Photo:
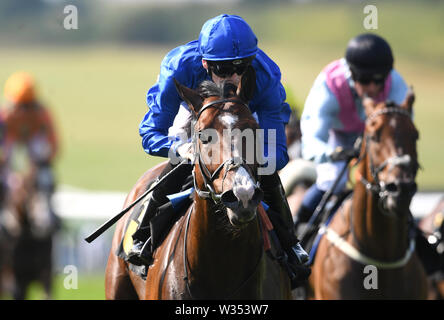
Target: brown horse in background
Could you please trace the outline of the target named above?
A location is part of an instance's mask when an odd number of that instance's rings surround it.
[[[323,228],[324,234],[319,244],[310,279],[309,278],[314,299],[425,299],[427,295],[427,284],[425,271],[415,252],[414,237],[409,231],[412,220],[409,206],[416,189],[415,179],[418,167],[416,145],[418,133],[411,119],[414,96],[410,92],[404,103],[400,106],[383,103],[376,104],[367,97],[363,102],[367,116],[364,135],[357,172],[357,181],[354,187],[352,199],[347,200],[334,216],[329,226]]]
[[[183,100],[187,102],[196,119],[194,144],[196,160],[194,164],[195,193],[193,204],[172,228],[167,237],[154,253],[154,262],[149,268],[145,281],[128,269],[126,262],[118,258],[115,253],[123,237],[125,222],[131,213],[127,213],[126,218],[119,222],[116,229],[106,271],[106,299],[224,299],[290,299],[291,295],[289,277],[276,261],[272,260],[264,253],[263,224],[258,214],[262,193],[257,184],[257,162],[247,162],[245,143],[240,151],[229,141],[223,138],[223,130],[232,129],[257,129],[258,126],[247,106],[254,90],[255,82],[254,70],[250,67],[243,76],[239,88],[234,92],[228,93],[225,86],[220,93],[203,96],[197,92],[177,84],[177,88]],[[137,183],[126,200],[126,207],[146,190],[147,182],[157,176],[163,167],[159,165],[146,173]],[[218,143],[211,145],[205,132],[210,129],[216,130]]]

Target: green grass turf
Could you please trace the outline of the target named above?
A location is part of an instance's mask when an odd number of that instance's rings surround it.
[[[54,277],[53,288],[53,300],[101,300],[105,299],[104,278],[104,274],[79,276],[77,285],[77,289],[67,286],[66,289],[64,284],[66,275],[65,274],[61,274]],[[43,289],[39,283],[32,283],[29,289],[27,299],[32,300],[39,300],[44,299],[44,294]]]

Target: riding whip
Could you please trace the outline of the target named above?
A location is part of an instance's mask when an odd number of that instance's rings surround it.
[[[321,218],[321,214],[324,210],[326,205],[330,199],[339,182],[346,171],[350,162],[354,157],[348,157],[345,163],[339,174],[331,187],[327,191],[323,196],[320,202],[316,208],[313,214],[310,218],[307,224],[301,233],[300,239],[302,243],[304,240],[312,226],[318,223],[320,218]],[[362,137],[358,137],[354,144],[354,149],[357,150],[359,149],[362,141]]]
[[[148,194],[154,190],[169,176],[178,168],[185,164],[190,160],[184,158],[180,163],[169,172],[162,177],[156,184],[149,188],[140,196],[126,208],[103,224],[91,234],[83,240],[89,243],[93,241],[113,225],[126,213],[144,198]]]

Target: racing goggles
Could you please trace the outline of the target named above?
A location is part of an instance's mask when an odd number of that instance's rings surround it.
[[[358,82],[363,85],[368,85],[372,82],[376,84],[377,85],[382,85],[385,81],[387,77],[387,74],[377,74],[359,75],[359,76],[352,74],[354,82]]]
[[[239,75],[242,75],[250,64],[254,57],[250,57],[248,58],[240,59],[225,61],[208,61],[208,65],[210,70],[217,76],[221,78],[226,78],[231,77],[235,73]]]

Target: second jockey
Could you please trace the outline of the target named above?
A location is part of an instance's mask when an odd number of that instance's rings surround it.
[[[302,154],[305,159],[316,162],[317,181],[307,190],[297,215],[296,228],[300,224],[308,221],[327,190],[332,187],[342,168],[346,165],[347,158],[354,156],[353,144],[357,138],[363,134],[366,116],[362,103],[363,96],[368,96],[378,102],[389,100],[400,105],[405,99],[408,89],[407,85],[401,76],[393,67],[394,60],[390,46],[383,38],[374,34],[362,34],[350,40],[344,58],[332,62],[323,69],[316,79],[306,100],[301,118],[302,144]],[[338,194],[345,188],[348,174],[344,174],[337,185],[333,193]]]

